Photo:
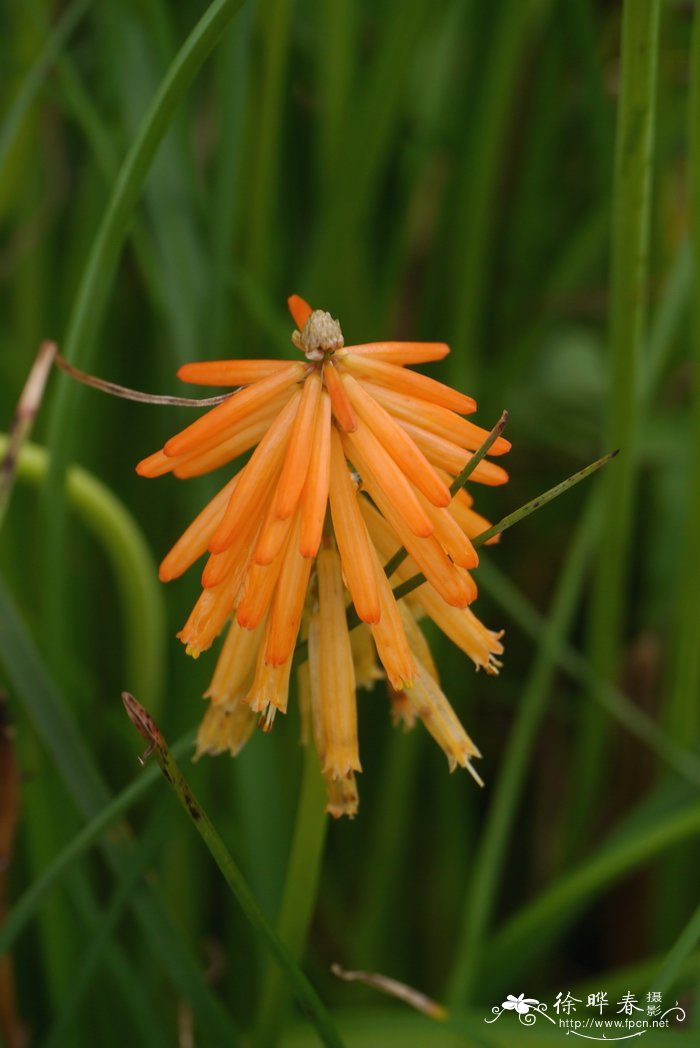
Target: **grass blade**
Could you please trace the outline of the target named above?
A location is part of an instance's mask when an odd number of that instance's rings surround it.
[[[89,8],[92,0],[76,0],[65,9],[46,39],[44,46],[13,102],[0,128],[0,171],[4,177],[3,169],[25,117],[36,97],[51,66]]]
[[[314,746],[305,746],[302,779],[293,839],[286,874],[284,892],[276,932],[292,958],[298,965],[301,961],[316,901],[328,821],[325,811],[325,790]],[[261,1047],[276,1044],[288,1012],[288,1001],[282,968],[278,965],[269,965],[264,979],[259,1010],[257,1042]]]
[[[0,659],[17,695],[21,698],[47,750],[57,767],[78,810],[86,820],[95,817],[109,804],[111,797],[106,784],[94,764],[23,623],[2,580],[0,580]],[[200,969],[183,947],[182,943],[154,892],[143,885],[129,900],[142,926],[146,939],[175,983],[197,1011],[203,1026],[213,1038],[225,1041],[236,1035],[233,1023],[205,983]],[[110,866],[118,873],[124,872],[131,848],[124,842],[118,846],[104,844],[103,849]]]
[[[63,343],[64,356],[72,363],[89,369],[95,338],[104,309],[120,249],[128,232],[132,215],[158,148],[170,124],[176,106],[187,90],[199,69],[240,7],[243,0],[213,0],[174,58],[149,107],[121,168],[82,275]],[[61,553],[65,532],[65,513],[63,507],[63,477],[77,438],[71,419],[77,403],[78,390],[66,380],[58,385],[51,413],[48,442],[53,451],[44,497],[44,515],[46,519],[46,563],[52,565],[52,585],[47,595],[46,614],[47,637],[55,648],[60,644],[66,579]]]
[[[478,548],[494,536],[500,534],[538,510],[549,502],[563,494],[571,488],[601,468],[617,455],[617,451],[613,451],[579,471],[540,495],[504,518],[472,539],[472,544]],[[393,594],[397,601],[421,585],[426,580],[422,574],[416,574],[393,589]]]
[[[76,1012],[89,989],[97,968],[102,960],[122,916],[130,895],[135,889],[145,870],[163,844],[162,827],[154,826],[160,813],[156,810],[156,814],[146,828],[140,841],[136,844],[105,913],[101,914],[98,926],[93,930],[86,948],[82,953],[79,967],[72,975],[71,983],[55,1022],[45,1038],[46,1048],[57,1048],[66,1043],[68,1029],[77,1018]],[[149,1044],[158,1043],[165,1044],[162,1032],[149,1026],[147,1031],[142,1032],[148,1036]]]
[[[26,890],[14,904],[0,930],[0,956],[8,951],[36,912],[47,893],[57,883],[72,863],[97,843],[107,830],[140,799],[159,780],[155,766],[148,769],[115,797],[76,834],[43,872]],[[190,751],[193,737],[189,734],[174,745],[172,752],[178,756]]]
[[[656,66],[659,38],[660,0],[626,0],[623,6],[621,72],[622,79],[616,135],[613,201],[611,302],[609,345],[610,377],[606,442],[625,451],[615,475],[605,478],[605,540],[596,563],[590,615],[590,655],[595,671],[602,677],[611,678],[615,673],[621,639],[624,597],[629,568],[630,538],[638,467],[637,456],[639,366],[645,336],[653,146],[656,105]],[[606,728],[598,710],[585,709],[577,759],[579,782],[571,822],[571,839],[574,846],[583,839],[594,802],[604,782]]]
[[[145,710],[131,694],[124,692],[122,697],[126,711],[133,724],[148,743],[148,748],[142,759],[142,763],[152,752],[166,780],[173,790],[178,800],[207,847],[248,920],[265,942],[270,952],[285,975],[299,1004],[307,1011],[323,1043],[333,1048],[342,1048],[342,1042],[329,1015],[317,994],[267,920],[234,859],[185,779],[158,728]]]
[[[700,760],[693,752],[682,747],[664,733],[650,717],[617,688],[599,676],[585,657],[569,644],[555,644],[556,663],[582,686],[597,704],[642,743],[659,756],[669,768],[694,787],[700,786]],[[546,622],[529,600],[491,563],[483,562],[480,566],[480,582],[524,632],[540,644],[546,632]]]
[[[82,468],[75,466],[69,469],[66,480],[66,491],[69,503],[86,526],[92,531],[111,563],[122,604],[126,655],[126,671],[129,679],[140,683],[151,703],[160,706],[163,688],[165,641],[165,612],[163,594],[157,582],[157,571],[151,554],[141,530],[132,516],[104,484]],[[49,469],[50,458],[45,449],[35,444],[25,444],[18,458],[18,474],[20,478],[36,485],[43,483]],[[9,445],[6,437],[0,433],[0,457],[4,454]]]
[[[450,980],[449,1001],[464,1003],[475,990],[481,959],[508,848],[508,841],[524,792],[524,781],[536,736],[543,717],[557,665],[556,651],[565,642],[577,607],[595,533],[594,504],[591,500],[584,519],[573,541],[561,574],[548,619],[544,625],[529,676],[519,700],[515,719],[487,815],[466,896],[455,966]]]
[[[492,937],[485,964],[488,985],[496,980],[496,973],[503,972],[508,976],[515,971],[522,972],[561,930],[566,925],[570,923],[589,899],[634,869],[676,844],[689,841],[700,833],[700,805],[695,797],[677,806],[675,811],[663,814],[653,825],[644,825],[634,833],[627,833],[619,840],[613,839],[590,859],[578,865],[535,900],[527,904]]]

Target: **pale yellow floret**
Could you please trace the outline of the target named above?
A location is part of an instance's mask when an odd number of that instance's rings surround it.
[[[185,646],[187,654],[195,658],[203,651],[208,649],[225,624],[235,600],[240,583],[238,576],[225,580],[216,587],[203,590],[193,608],[184,627],[177,635]]]
[[[318,606],[316,604],[310,616],[308,627],[308,669],[309,703],[312,734],[320,765],[322,769],[326,762],[326,745],[322,712],[322,697],[320,681],[320,626]]]
[[[350,632],[350,637],[356,684],[357,688],[372,690],[376,682],[384,679],[385,675],[377,660],[376,650],[369,625],[361,623]]]
[[[380,601],[381,614],[378,622],[370,626],[380,660],[393,687],[399,689],[412,681],[415,671],[414,662],[406,636],[398,606],[393,594],[391,584],[387,578],[373,545],[371,553]]]
[[[287,533],[279,550],[269,564],[264,565],[251,562],[248,566],[242,584],[240,596],[236,611],[236,619],[243,628],[253,630],[268,613],[287,552],[293,521],[279,522],[286,528]]]
[[[345,778],[352,770],[361,771],[358,748],[356,692],[352,653],[346,619],[345,600],[340,558],[336,548],[322,548],[317,557],[317,568],[319,611],[319,668],[320,710],[325,746],[325,758],[321,769],[336,779]]]
[[[308,657],[305,675],[299,674],[300,692],[300,701],[308,705],[314,743],[322,769],[326,764],[326,724],[323,713],[324,696],[321,689],[320,676],[320,615],[317,603],[308,619]],[[327,805],[325,810],[335,818],[346,815],[352,819],[357,812],[358,806],[358,793],[355,777],[352,771],[342,778],[336,778],[331,771],[324,771],[323,775],[327,794]]]
[[[229,548],[221,553],[210,554],[202,572],[201,581],[203,587],[209,589],[217,587],[228,581],[232,586],[236,594],[243,581],[254,547],[259,528],[259,521],[252,517],[239,531],[234,542]]]
[[[247,693],[252,684],[257,653],[264,630],[264,620],[253,630],[243,629],[234,618],[231,624],[219,655],[213,677],[204,697],[212,699],[213,705],[227,708],[227,704],[236,700],[238,695]]]
[[[244,700],[250,707],[264,718],[263,730],[270,731],[276,710],[286,712],[287,706],[292,658],[292,653],[283,663],[273,666],[265,660],[265,650],[270,627],[269,618],[266,625],[262,642],[258,650],[255,672],[253,683]]]
[[[495,632],[486,628],[469,608],[461,609],[452,608],[429,587],[425,585],[416,590],[417,598],[427,614],[446,635],[463,651],[469,656],[478,668],[483,668],[487,674],[498,674],[501,664],[496,656],[502,654],[504,649],[500,641],[503,631]]]
[[[425,667],[436,682],[440,683],[439,674],[428,643],[422,631],[418,625],[414,613],[402,599],[398,604],[404,629],[409,646],[416,659]]]
[[[239,698],[230,702],[227,708],[216,706],[210,703],[198,730],[195,759],[199,759],[203,754],[216,755],[227,751],[234,757],[240,752],[255,728],[257,717]]]
[[[405,690],[395,690],[389,683],[387,687],[387,692],[390,704],[390,710],[392,725],[395,727],[401,726],[405,732],[412,730],[415,726],[417,719],[417,713],[413,705],[407,696]]]
[[[327,792],[327,803],[325,811],[335,818],[346,816],[352,819],[357,814],[359,801],[356,779],[354,773],[350,772],[347,776],[339,779],[333,777],[328,774],[324,775],[324,779]]]
[[[307,657],[297,666],[297,691],[300,719],[300,741],[302,745],[308,746],[311,736],[311,698],[310,689],[309,658]],[[300,629],[300,640],[308,643],[309,621],[309,611],[305,609]]]
[[[413,686],[405,689],[406,696],[412,703],[425,727],[445,752],[451,771],[458,765],[465,767],[479,784],[484,785],[471,763],[472,758],[482,756],[462,726],[443,692],[422,664],[417,663],[417,671]]]

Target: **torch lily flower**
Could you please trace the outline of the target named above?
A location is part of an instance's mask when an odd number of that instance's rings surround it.
[[[418,717],[446,753],[451,767],[462,764],[479,780],[470,762],[479,755],[443,693],[418,619],[427,614],[480,668],[497,673],[501,636],[483,626],[469,608],[478,591],[471,574],[479,560],[471,539],[489,524],[472,509],[472,497],[462,489],[453,498],[449,484],[489,434],[466,418],[477,408],[473,399],[408,367],[442,359],[449,351],[446,343],[383,342],[346,346],[338,321],[294,295],[287,300],[296,328],[291,338],[301,360],[227,360],[185,364],[177,375],[193,384],[239,388],[137,465],[137,473],[150,478],[170,472],[180,479],[208,473],[252,450],[249,458],[187,528],[159,566],[162,581],[174,580],[206,554],[201,593],[179,637],[195,658],[228,626],[207,696],[211,702],[198,736],[198,753],[239,752],[258,722],[269,731],[277,711],[286,712],[293,656],[302,626],[308,645],[308,663],[299,670],[299,690],[328,789],[328,809],[333,815],[354,814],[358,805],[355,774],[361,770],[357,739],[356,689],[387,675],[394,715],[410,726]],[[484,458],[471,473],[470,481],[495,486],[509,479],[501,466]],[[427,580],[406,599],[396,602],[391,586],[419,572]],[[409,554],[389,580],[382,565],[403,545]],[[350,634],[345,617],[349,599],[361,624]],[[508,451],[509,442],[499,437],[489,451],[496,457]]]

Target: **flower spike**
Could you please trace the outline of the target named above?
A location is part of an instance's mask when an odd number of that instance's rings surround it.
[[[225,360],[184,364],[178,377],[196,385],[232,387],[232,393],[138,464],[137,473],[148,478],[170,473],[182,478],[209,473],[248,452],[249,456],[178,539],[160,566],[161,580],[174,580],[206,554],[201,593],[179,637],[195,658],[227,630],[207,693],[209,705],[197,737],[197,754],[238,753],[257,725],[269,732],[277,714],[286,712],[294,649],[301,631],[308,644],[308,664],[299,667],[299,693],[305,734],[313,738],[328,793],[328,813],[353,817],[358,805],[357,776],[361,769],[357,730],[356,691],[386,677],[393,717],[409,728],[420,720],[446,753],[450,767],[463,766],[480,782],[471,762],[480,755],[443,693],[430,650],[416,619],[427,614],[479,667],[496,674],[502,652],[501,634],[487,629],[468,607],[478,591],[470,573],[479,560],[471,539],[489,526],[472,508],[473,497],[455,481],[474,452],[479,452],[468,482],[496,485],[508,480],[505,471],[483,455],[503,455],[511,444],[495,433],[485,445],[486,431],[463,417],[476,409],[473,399],[409,367],[443,358],[449,350],[445,343],[377,342],[348,346],[335,317],[292,294],[287,301],[295,326],[292,338],[302,360]],[[399,603],[391,589],[421,572],[424,581]],[[348,632],[348,601],[360,626]],[[381,566],[391,560],[391,580]]]

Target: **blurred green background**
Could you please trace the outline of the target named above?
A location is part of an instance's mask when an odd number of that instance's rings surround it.
[[[645,1034],[649,1044],[693,1043],[700,960],[697,873],[700,856],[700,398],[697,392],[700,284],[692,259],[700,244],[700,148],[690,132],[700,128],[700,15],[685,0],[536,0],[355,0],[219,0],[215,3],[8,1],[2,13],[0,157],[0,405],[5,432],[40,340],[53,337],[74,363],[115,382],[158,393],[184,393],[174,374],[183,361],[234,356],[294,356],[284,298],[295,291],[340,318],[348,343],[393,338],[447,340],[453,353],[429,372],[476,396],[487,429],[508,408],[509,486],[473,490],[479,510],[495,521],[614,446],[622,452],[606,471],[526,520],[481,558],[477,612],[491,628],[506,628],[506,657],[500,678],[480,676],[446,640],[431,635],[449,698],[482,751],[483,792],[465,775],[448,776],[443,755],[423,731],[392,732],[382,687],[359,695],[363,771],[359,818],[329,826],[303,965],[352,1046],[563,1044],[565,1032],[522,1027],[511,1013],[489,1027],[482,1021],[508,992],[552,1002],[558,993],[610,995],[657,990],[689,1011],[681,1034]],[[165,588],[156,581],[156,563],[213,491],[219,478],[140,480],[132,466],[192,417],[188,410],[117,401],[53,374],[33,434],[53,458],[25,463],[3,527],[0,555],[0,679],[13,729],[2,753],[4,826],[13,815],[11,748],[21,777],[19,829],[2,876],[10,910],[92,819],[143,774],[136,762],[139,742],[118,701],[123,687],[139,695],[172,743],[195,727],[215,659],[188,660],[175,636],[198,592],[197,571]],[[124,805],[129,826],[93,827],[88,845],[30,906],[11,948],[17,992],[0,976],[3,1038],[14,1048],[20,1021],[35,1044],[263,1044],[255,1032],[268,957],[165,785],[152,768],[149,790]],[[237,758],[184,762],[185,771],[273,922],[284,887],[302,767],[295,707]],[[441,1027],[364,987],[337,981],[328,971],[333,961],[397,977],[450,1004],[452,1021]],[[286,1044],[311,1045],[316,1037],[281,992],[273,1007]],[[75,476],[66,502],[65,469],[74,464],[88,470],[108,491]]]

